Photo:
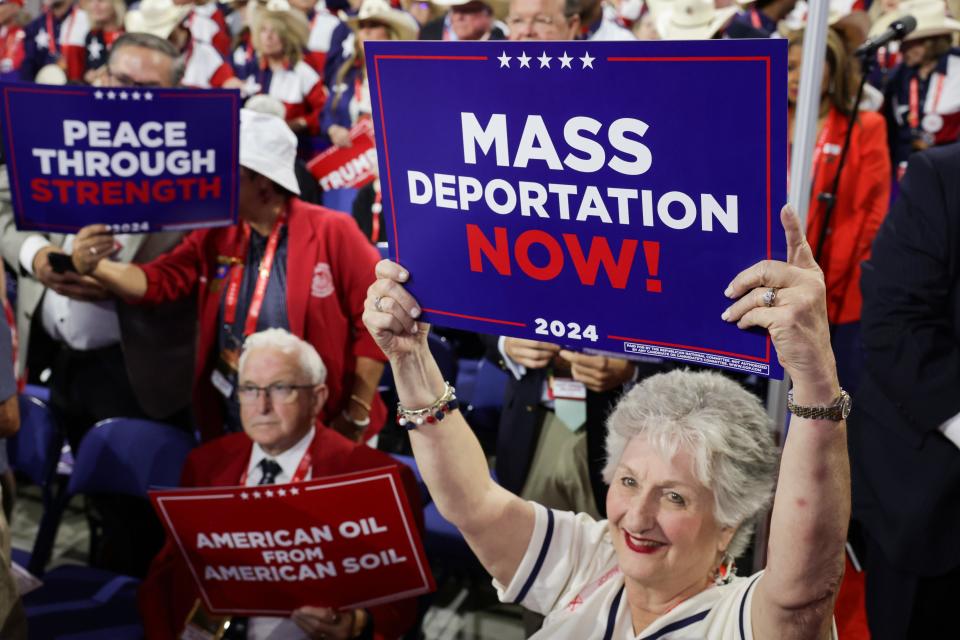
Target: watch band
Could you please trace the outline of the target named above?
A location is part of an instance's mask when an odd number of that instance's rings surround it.
[[[838,422],[846,419],[852,406],[852,401],[850,396],[846,391],[841,388],[839,396],[831,405],[823,406],[802,406],[794,403],[792,388],[787,395],[787,407],[790,412],[798,417],[802,418],[820,420],[829,420]]]

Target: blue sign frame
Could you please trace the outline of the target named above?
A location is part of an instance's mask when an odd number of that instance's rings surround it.
[[[769,40],[687,42],[370,42],[365,45],[390,256],[412,273],[409,288],[423,306],[425,320],[466,330],[554,342],[575,350],[634,358],[666,358],[780,378],[782,371],[767,332],[740,330],[719,318],[730,302],[722,293],[736,273],[762,259],[786,259],[785,241],[778,213],[786,198],[786,41]]]
[[[47,86],[17,83],[0,83],[0,104],[3,136],[17,229],[70,233],[95,222],[111,225],[116,232],[130,233],[180,230],[235,224],[238,210],[239,124],[240,95],[238,91],[109,87]]]

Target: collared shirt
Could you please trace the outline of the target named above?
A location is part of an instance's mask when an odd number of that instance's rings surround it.
[[[51,337],[75,350],[91,350],[110,346],[120,342],[121,336],[115,301],[111,299],[93,302],[73,300],[48,289],[45,293],[41,307],[41,317],[44,328]],[[50,243],[41,236],[33,236],[23,243],[20,254],[21,266],[29,273],[33,274],[33,259],[38,251]],[[75,237],[69,234],[64,243],[63,248],[65,252],[70,253]],[[120,234],[114,237],[121,245],[129,241],[131,236]]]
[[[227,287],[223,287],[218,318],[219,328],[218,347],[220,351],[237,348],[242,345],[244,339],[243,332],[250,304],[256,285],[260,264],[265,252],[268,239],[255,231],[251,231],[240,289],[238,296],[235,320],[232,326],[227,326],[223,320],[225,295]],[[289,330],[286,295],[287,287],[287,226],[284,225],[281,230],[256,329],[258,331],[270,328],[280,328]],[[229,431],[241,431],[239,405],[234,395],[225,399],[225,421]]]
[[[281,484],[290,482],[312,442],[316,431],[316,427],[311,427],[307,434],[290,448],[276,456],[269,456],[257,442],[253,444],[250,461],[247,468],[246,479],[246,486],[257,486],[263,477],[263,473],[259,466],[260,462],[267,457],[274,459],[282,468],[282,472],[276,476],[274,484]],[[309,638],[290,618],[270,617],[251,617],[248,622],[247,640],[305,640]],[[311,480],[312,470],[308,469],[304,480]]]
[[[639,635],[634,634],[631,613],[626,598],[624,581],[610,537],[606,520],[597,521],[585,514],[553,510],[534,504],[536,517],[534,530],[525,554],[510,584],[505,586],[493,580],[501,601],[518,603],[535,612],[547,615],[542,628],[533,638],[561,640],[683,640],[706,638],[713,640],[753,640],[751,621],[752,599],[762,572],[746,578],[735,578],[727,585],[711,587],[682,602],[644,628]]]

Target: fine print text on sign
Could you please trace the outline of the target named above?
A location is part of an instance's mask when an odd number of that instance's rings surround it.
[[[326,606],[340,608],[362,608],[432,592],[434,583],[397,469],[389,467],[294,484],[150,492],[154,507],[190,569],[205,606],[211,614],[286,616],[301,606]]]
[[[350,147],[331,147],[310,161],[307,166],[324,191],[343,188],[360,188],[372,182],[376,177],[377,160],[373,128],[369,119],[365,118],[358,121],[350,131]]]
[[[661,357],[782,378],[782,372],[767,334],[740,330],[719,318],[730,302],[722,293],[735,274],[757,261],[787,257],[779,213],[786,199],[786,43],[759,40],[687,42],[484,42],[465,47],[449,43],[374,42],[366,46],[384,206],[392,258],[411,271],[410,289],[423,306],[426,320],[463,329],[560,343],[570,349],[632,357]]]
[[[19,229],[69,233],[91,223],[111,224],[115,232],[128,233],[165,231],[232,224],[236,220],[238,191],[239,97],[238,91],[212,90],[64,87],[0,83],[3,133],[16,224]]]

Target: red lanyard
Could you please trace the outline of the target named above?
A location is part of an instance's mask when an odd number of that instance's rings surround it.
[[[256,332],[257,322],[259,317],[277,248],[279,242],[280,232],[285,220],[285,214],[281,214],[275,222],[268,239],[265,251],[260,263],[258,276],[248,311],[244,328],[244,338]],[[236,318],[237,305],[245,261],[245,256],[244,261],[233,266],[231,272],[224,303],[224,322],[232,326]],[[244,234],[247,247],[245,251],[249,251],[250,237],[250,225],[244,224]]]
[[[750,13],[751,17],[751,21],[754,28],[761,29],[763,26],[761,18],[756,8],[751,8]]]
[[[376,188],[375,193],[375,199],[371,208],[372,220],[371,240],[375,245],[378,241],[380,230],[380,216],[382,209],[382,194],[380,190]]]
[[[820,162],[824,147],[828,138],[830,129],[829,122],[829,115],[828,118],[825,122],[822,130],[817,140],[812,160],[813,160],[812,165],[814,169],[814,180],[819,168],[819,162]]]
[[[919,127],[920,123],[919,94],[919,80],[915,77],[910,80],[909,91],[909,109],[908,122],[911,128],[915,129]],[[945,78],[945,74],[938,74],[933,103],[931,109],[931,113],[936,113],[942,93]]]
[[[362,73],[355,78],[355,83],[354,101],[359,104],[361,102],[363,94],[363,84],[361,80]]]
[[[46,31],[49,37],[49,42],[48,47],[50,52],[55,56],[58,54],[56,38],[53,21],[53,12],[48,10],[46,18]],[[75,20],[77,8],[75,4],[71,11],[69,19],[69,25],[66,26],[67,30],[63,40],[68,42]]]
[[[316,432],[314,437],[303,456],[294,474],[289,483],[294,483],[304,481],[310,468],[312,458],[310,450],[316,437]],[[245,469],[240,479],[239,485],[245,487],[249,471]]]

